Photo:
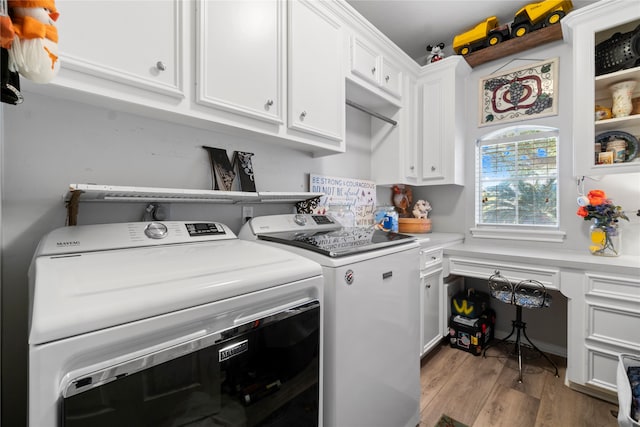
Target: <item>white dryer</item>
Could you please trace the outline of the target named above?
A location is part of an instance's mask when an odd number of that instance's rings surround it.
[[[325,281],[324,362],[324,422],[326,427],[415,427],[419,422],[420,384],[419,337],[419,246],[413,237],[369,228],[344,228],[329,215],[292,214],[257,217],[244,224],[238,237],[285,249],[321,264]]]
[[[321,355],[323,282],[321,266],[311,260],[283,250],[241,240],[223,223],[189,222],[153,222],[78,226],[56,229],[42,239],[30,266],[29,398],[29,425],[35,427],[80,426],[292,426],[299,422],[314,426],[322,426],[322,360]]]

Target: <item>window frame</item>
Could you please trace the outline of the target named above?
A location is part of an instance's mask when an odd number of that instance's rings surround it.
[[[469,230],[474,238],[553,242],[563,242],[566,234],[560,231],[560,190],[559,186],[560,168],[560,134],[559,129],[553,127],[537,125],[515,125],[498,129],[482,136],[475,141],[474,218],[474,226]],[[483,146],[498,144],[515,143],[551,137],[555,138],[555,169],[556,191],[555,198],[556,224],[516,224],[484,223],[480,222],[482,206],[481,176],[482,158],[481,151]],[[519,178],[526,181],[527,178]]]

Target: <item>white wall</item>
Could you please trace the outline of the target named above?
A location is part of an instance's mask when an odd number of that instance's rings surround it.
[[[2,385],[5,398],[2,408],[4,425],[19,426],[25,423],[26,401],[28,314],[27,269],[39,239],[50,230],[65,225],[66,212],[62,198],[70,183],[91,183],[111,185],[211,189],[210,165],[208,156],[202,145],[225,148],[230,156],[233,150],[252,151],[258,191],[308,191],[308,174],[312,173],[366,179],[370,178],[370,117],[356,110],[347,109],[347,153],[319,158],[283,147],[158,121],[82,104],[26,93],[24,105],[4,107],[4,162],[2,170],[2,274],[2,337],[3,345]],[[241,223],[241,207],[237,205],[175,203],[170,206],[171,220],[213,220],[226,223],[237,233]],[[85,203],[80,205],[79,224],[141,220],[145,203]],[[254,205],[255,215],[290,212],[292,204],[270,204],[264,206]]]

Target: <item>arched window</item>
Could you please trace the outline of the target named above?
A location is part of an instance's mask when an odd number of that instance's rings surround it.
[[[477,141],[476,154],[476,227],[539,229],[543,227],[558,227],[559,210],[557,178],[558,174],[558,129],[548,127],[519,125],[498,130],[484,136]]]

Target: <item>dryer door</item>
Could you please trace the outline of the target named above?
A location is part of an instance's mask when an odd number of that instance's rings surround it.
[[[319,381],[320,303],[314,301],[245,324],[156,352],[145,356],[71,381],[63,392],[62,407],[63,426],[78,426],[105,427],[134,425],[151,427],[216,425],[235,426],[289,426],[294,425],[319,426]]]

